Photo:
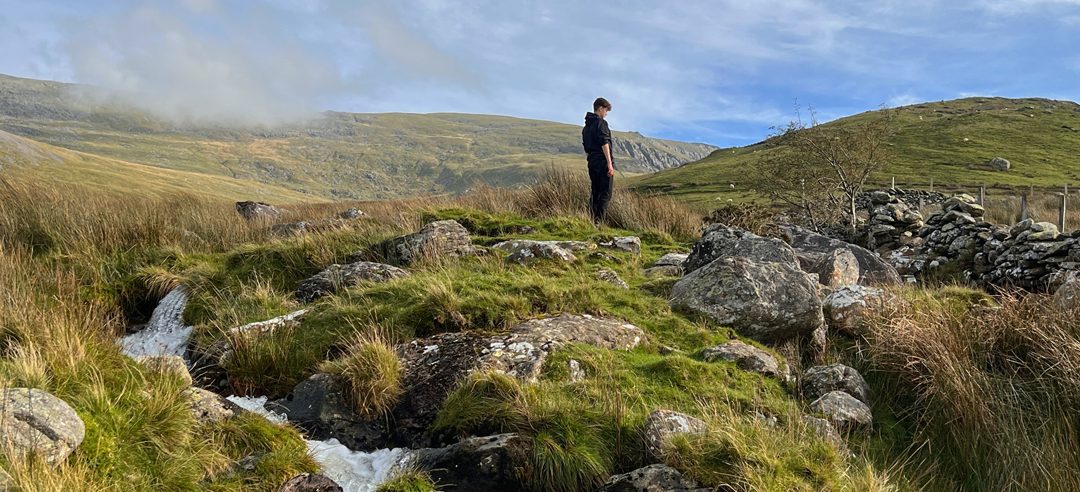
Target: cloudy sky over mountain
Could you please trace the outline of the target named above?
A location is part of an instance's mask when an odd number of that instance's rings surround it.
[[[48,1],[0,0],[0,73],[97,85],[124,93],[132,102],[166,117],[198,121],[281,122],[319,110],[494,113],[578,123],[594,97],[601,94],[613,100],[612,127],[658,136],[728,145],[753,143],[794,116],[795,105],[813,106],[822,120],[888,105],[979,95],[1080,99],[1080,0],[884,0],[880,1],[756,0],[615,1],[611,2],[488,0],[451,2],[443,0],[373,1],[323,0]]]

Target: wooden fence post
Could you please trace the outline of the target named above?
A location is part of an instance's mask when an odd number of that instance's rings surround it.
[[[1067,185],[1066,185],[1064,194],[1062,192],[1059,210],[1059,214],[1058,227],[1061,233],[1066,233],[1066,218],[1068,193],[1067,190]]]
[[[981,206],[985,207],[985,185],[981,185],[979,189],[978,200],[978,204]]]
[[[932,176],[930,179],[929,191],[932,193],[934,190],[934,179]]]
[[[894,190],[896,189],[895,182],[895,177],[892,177],[891,182],[891,189]]]
[[[1021,194],[1021,201],[1020,205],[1021,209],[1019,221],[1023,221],[1029,219],[1028,202],[1028,195],[1026,192]]]

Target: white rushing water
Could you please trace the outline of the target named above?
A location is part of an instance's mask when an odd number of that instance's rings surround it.
[[[376,450],[368,453],[352,451],[335,439],[329,439],[324,441],[305,440],[309,454],[323,467],[323,473],[349,492],[374,492],[377,486],[389,478],[398,464],[408,456],[408,450],[399,448]],[[162,355],[177,355],[184,358],[192,327],[183,325],[182,315],[189,297],[183,287],[178,287],[165,296],[155,309],[145,329],[123,337],[118,341],[124,353],[131,357]],[[242,397],[233,395],[226,399],[245,409],[263,416],[273,423],[283,424],[287,422],[286,416],[266,409],[267,397]],[[282,317],[286,321],[291,321],[304,313],[298,312]]]

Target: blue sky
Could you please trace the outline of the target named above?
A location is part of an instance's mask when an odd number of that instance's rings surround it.
[[[314,0],[48,1],[0,0],[0,74],[91,84],[111,89],[143,108],[177,120],[274,124],[301,118],[317,110],[490,113],[578,123],[594,97],[601,94],[613,101],[612,128],[726,146],[754,143],[793,117],[796,105],[812,106],[822,121],[884,106],[980,95],[1080,100],[1080,0],[909,0],[905,1],[719,0],[581,2],[576,0],[385,1]]]

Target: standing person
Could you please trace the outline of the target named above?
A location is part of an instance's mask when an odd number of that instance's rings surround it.
[[[612,194],[614,170],[611,145],[611,134],[605,118],[612,108],[611,104],[605,99],[601,97],[595,100],[593,104],[593,112],[588,112],[585,117],[585,123],[582,133],[583,146],[587,156],[587,164],[591,183],[590,212],[593,221],[598,227],[601,223]]]

